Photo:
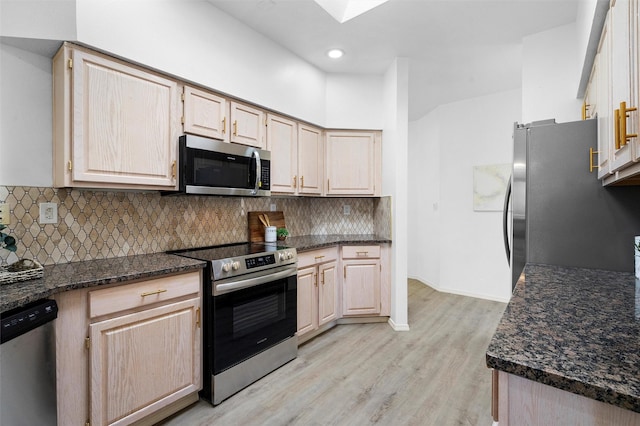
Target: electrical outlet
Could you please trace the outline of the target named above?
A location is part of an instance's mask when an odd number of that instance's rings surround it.
[[[277,204],[274,203],[270,204],[270,211],[276,211],[276,205]]]
[[[343,205],[343,214],[346,215],[350,215],[351,211],[351,209],[350,205]]]
[[[58,221],[58,208],[57,203],[39,203],[39,224],[56,224]]]
[[[10,211],[9,204],[7,203],[0,203],[0,225],[9,225],[10,223]]]

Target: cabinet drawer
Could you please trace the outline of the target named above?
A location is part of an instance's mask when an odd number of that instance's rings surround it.
[[[337,246],[322,249],[303,252],[298,254],[298,269],[313,265],[325,263],[331,261],[337,260],[338,256],[338,250]]]
[[[123,285],[89,292],[89,317],[93,318],[121,311],[138,308],[184,296],[198,293],[200,286],[200,272],[190,273],[159,278],[127,285]]]
[[[373,246],[342,246],[342,259],[358,259],[375,258],[379,258],[381,249],[379,245]]]

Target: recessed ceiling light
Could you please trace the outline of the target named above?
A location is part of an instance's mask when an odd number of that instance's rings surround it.
[[[335,48],[333,49],[332,49],[327,52],[327,56],[333,59],[337,59],[342,57],[344,54],[344,52],[340,49]]]

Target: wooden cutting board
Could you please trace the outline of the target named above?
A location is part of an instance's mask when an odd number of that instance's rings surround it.
[[[249,242],[263,242],[265,235],[265,228],[258,216],[262,214],[269,218],[269,225],[279,228],[285,228],[285,221],[283,211],[256,211],[254,212],[248,212]]]

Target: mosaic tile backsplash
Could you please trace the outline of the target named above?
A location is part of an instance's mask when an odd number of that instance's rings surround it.
[[[0,264],[12,263],[19,258],[34,258],[44,265],[158,252],[184,248],[248,241],[247,211],[269,210],[271,204],[276,204],[276,209],[284,212],[285,221],[291,235],[375,234],[391,239],[391,201],[390,197],[374,198],[323,198],[281,197],[261,198],[187,196],[162,196],[156,192],[115,192],[42,187],[0,187],[0,201],[8,203],[11,211],[11,223],[6,230],[18,240],[16,254],[0,248]],[[58,224],[39,224],[39,205],[42,201],[58,203]],[[352,207],[349,215],[342,214],[345,203]]]

